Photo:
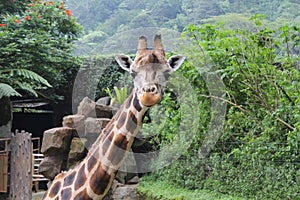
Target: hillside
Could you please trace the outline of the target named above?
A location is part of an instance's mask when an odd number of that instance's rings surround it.
[[[275,24],[280,24],[286,22],[300,21],[300,14],[298,11],[300,8],[299,0],[268,0],[264,1],[260,0],[247,1],[233,0],[163,0],[159,1],[151,0],[88,0],[67,0],[66,2],[76,17],[78,21],[85,29],[85,35],[80,39],[76,53],[80,55],[85,54],[89,55],[102,53],[105,54],[122,50],[132,51],[134,48],[127,41],[131,41],[142,33],[148,33],[150,37],[157,31],[162,32],[166,38],[176,38],[188,24],[197,24],[202,23],[217,16],[220,21],[228,21],[238,27],[241,23],[244,25],[249,17],[255,14],[266,14],[269,21]],[[171,43],[169,49],[173,48]]]

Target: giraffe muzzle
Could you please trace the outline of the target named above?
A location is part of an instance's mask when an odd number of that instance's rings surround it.
[[[142,105],[149,107],[150,107],[158,103],[161,99],[161,93],[158,89],[156,85],[146,85],[141,88],[141,91],[139,95],[139,99]]]

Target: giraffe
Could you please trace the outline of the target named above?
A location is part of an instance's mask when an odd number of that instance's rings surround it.
[[[43,198],[45,200],[55,199],[56,200],[97,200],[102,199],[107,193],[118,170],[122,164],[127,154],[130,149],[134,139],[142,125],[142,119],[146,111],[160,101],[162,97],[162,91],[165,86],[170,74],[178,69],[183,62],[185,57],[181,55],[171,56],[167,61],[161,39],[161,35],[155,35],[154,42],[154,48],[151,50],[147,48],[147,39],[144,35],[139,37],[137,53],[133,61],[128,55],[116,55],[115,58],[120,67],[132,75],[134,83],[134,87],[131,93],[119,110],[116,113],[112,119],[102,131],[93,145],[85,159],[74,168],[66,172],[63,172],[57,175]]]

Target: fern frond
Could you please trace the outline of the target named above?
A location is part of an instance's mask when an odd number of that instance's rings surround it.
[[[107,89],[106,87],[105,91],[109,96],[110,97],[112,102],[116,102],[120,104],[123,104],[125,101],[127,97],[127,89],[126,87],[122,87],[120,90],[118,87],[114,86],[114,90],[115,96],[108,87]]]
[[[106,88],[105,91],[108,96],[109,94],[109,96],[111,100],[111,102],[115,102],[116,100],[114,96],[109,88]]]
[[[4,83],[0,83],[0,100],[3,97],[19,96],[21,96],[20,94],[9,85]]]
[[[30,70],[24,69],[13,69],[13,72],[20,76],[22,76],[28,79],[30,79],[36,81],[45,85],[49,87],[52,87],[47,80],[42,77],[36,73]]]
[[[114,89],[116,94],[116,98],[118,103],[123,104],[125,102],[127,95],[127,88],[125,87],[123,87],[120,89],[115,86]]]
[[[23,83],[17,82],[18,88],[20,88],[20,89],[28,92],[32,94],[36,97],[39,95],[37,93],[30,84],[22,82]]]

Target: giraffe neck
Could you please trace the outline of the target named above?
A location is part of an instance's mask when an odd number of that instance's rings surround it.
[[[43,199],[56,199],[60,200],[77,199],[83,200],[90,199],[102,199],[108,191],[111,185],[117,171],[122,164],[132,144],[134,139],[141,127],[143,116],[148,109],[149,108],[141,106],[134,89],[125,102],[99,136],[86,157],[80,164],[73,169],[58,175],[54,180],[51,186],[45,195]]]

